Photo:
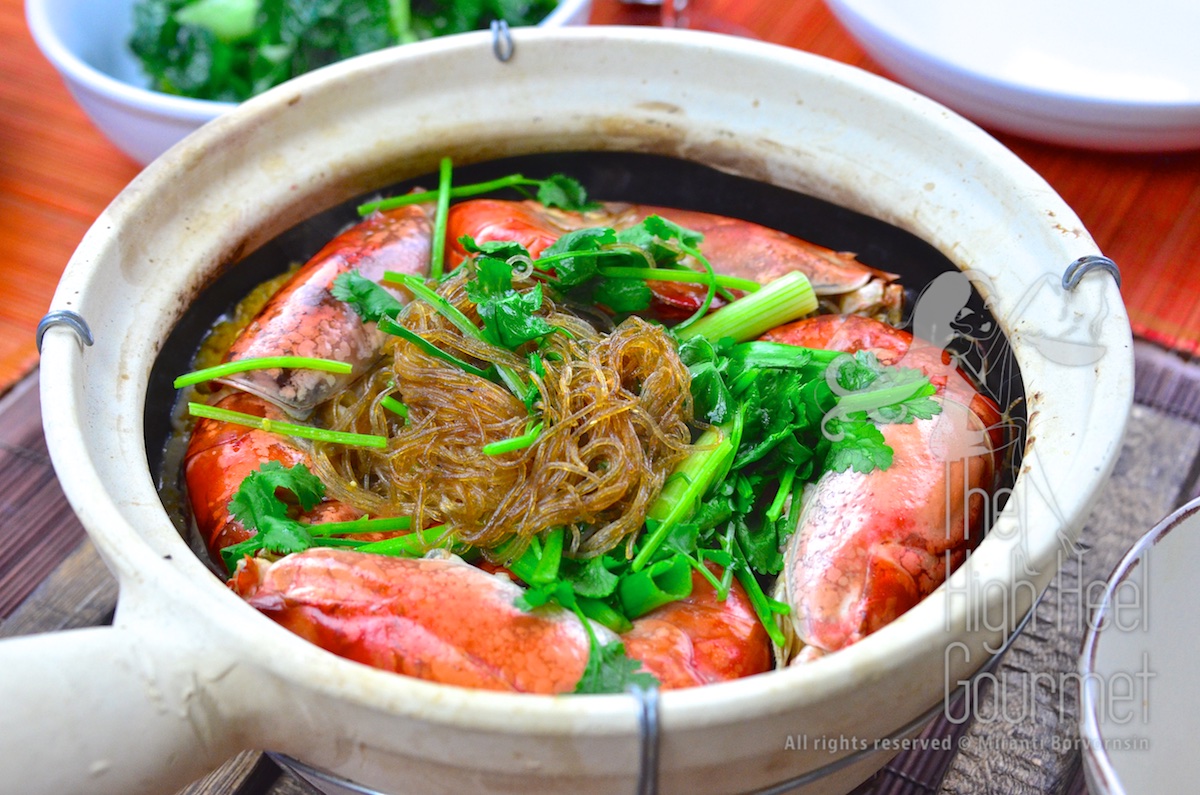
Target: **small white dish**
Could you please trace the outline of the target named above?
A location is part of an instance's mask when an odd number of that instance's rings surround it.
[[[1200,51],[1194,39],[1200,28],[1200,4],[1192,0],[1145,0],[1134,7],[1124,0],[908,0],[825,0],[833,13],[874,59],[899,80],[987,127],[1054,143],[1100,149],[1130,151],[1168,151],[1200,148]]]
[[[1195,565],[1200,559],[1200,500],[1195,500],[1173,513],[1137,542],[1113,572],[1086,633],[1080,660],[1080,736],[1085,775],[1092,795],[1193,792],[1200,773],[1200,758],[1195,754],[1194,739],[1200,731],[1200,687],[1195,676],[1196,638],[1200,623],[1196,612]]]
[[[45,57],[55,66],[71,94],[100,131],[130,157],[144,166],[203,124],[234,107],[235,103],[195,99],[150,90],[148,79],[128,45],[133,28],[133,0],[26,0],[26,18],[33,37]],[[564,0],[539,24],[543,27],[588,24],[592,0]]]

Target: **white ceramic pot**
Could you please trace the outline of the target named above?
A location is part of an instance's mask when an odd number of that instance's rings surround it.
[[[170,150],[133,181],[92,226],[65,272],[51,309],[78,313],[95,333],[89,348],[68,327],[49,328],[44,340],[41,380],[48,446],[68,497],[121,586],[114,626],[0,642],[1,780],[25,782],[25,792],[168,792],[244,748],[268,748],[385,792],[631,792],[637,789],[644,709],[633,696],[541,697],[462,690],[398,676],[345,661],[301,640],[244,605],[197,559],[168,519],[147,468],[143,418],[147,379],[159,348],[186,307],[217,271],[309,215],[400,179],[434,172],[441,156],[468,163],[523,153],[600,150],[650,152],[694,160],[828,200],[910,230],[970,272],[1013,346],[1028,400],[1028,443],[1012,497],[978,550],[941,590],[865,641],[813,664],[706,688],[664,693],[659,703],[659,791],[697,793],[754,790],[807,774],[822,775],[812,791],[846,791],[895,753],[874,747],[861,754],[848,746],[908,732],[999,648],[1057,569],[1056,554],[1073,540],[1118,453],[1132,394],[1131,334],[1117,288],[1106,273],[1090,273],[1070,292],[1059,284],[1067,264],[1099,252],[1075,215],[1035,173],[978,128],[928,100],[872,75],[798,51],[712,34],[632,28],[515,30],[515,56],[501,64],[486,33],[418,44],[336,65],[245,103]]]

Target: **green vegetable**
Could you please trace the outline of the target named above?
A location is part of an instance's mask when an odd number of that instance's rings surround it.
[[[817,301],[812,287],[805,275],[797,271],[777,278],[758,291],[731,303],[716,312],[699,319],[688,328],[675,331],[681,340],[702,336],[715,341],[728,337],[738,341],[750,340],[784,323],[804,317],[817,309]]]
[[[539,340],[557,329],[538,314],[543,304],[542,285],[536,284],[522,293],[513,287],[513,268],[506,262],[486,255],[475,260],[475,278],[466,283],[466,293],[475,304],[484,325],[484,337],[494,345],[513,350],[528,342]]]
[[[653,675],[641,671],[642,663],[628,657],[625,653],[624,644],[618,641],[603,646],[599,645],[589,627],[589,634],[593,639],[586,669],[573,692],[577,694],[606,694],[626,692],[632,684],[645,688],[657,687],[660,683]]]
[[[155,89],[194,98],[239,102],[288,79],[339,60],[402,43],[489,27],[493,19],[505,19],[510,26],[535,25],[558,4],[555,0],[299,0],[137,0],[133,10],[134,31],[129,44]]]
[[[233,42],[249,37],[254,31],[255,21],[259,11],[259,0],[195,0],[174,13],[174,20],[181,25],[189,25],[209,30],[221,41],[227,43]]]
[[[387,439],[381,436],[333,431],[325,429],[269,419],[231,410],[193,402],[188,402],[189,415],[214,419],[293,437],[346,445],[379,448],[387,448]]]
[[[286,368],[303,368],[341,374],[350,374],[353,368],[349,363],[309,357],[293,356],[252,358],[228,362],[179,376],[173,383],[173,388],[178,389],[238,373],[261,369]]]
[[[331,295],[338,300],[348,303],[365,322],[377,322],[384,317],[396,318],[404,305],[392,294],[375,282],[362,276],[356,269],[337,274],[331,288]]]
[[[444,156],[440,162],[437,201],[431,245],[431,259],[429,275],[431,279],[436,280],[441,278],[444,265],[445,238],[450,197],[450,190],[452,175],[452,163],[450,158]]]
[[[302,464],[286,467],[276,461],[267,461],[243,480],[228,507],[234,517],[255,534],[245,541],[225,547],[221,553],[228,570],[233,571],[241,557],[263,550],[278,554],[288,554],[319,546],[336,546],[357,548],[366,551],[373,543],[330,536],[359,533],[392,532],[410,529],[411,521],[408,517],[306,525],[289,516],[289,506],[277,496],[280,490],[291,493],[302,511],[311,510],[324,497],[325,485]],[[424,554],[426,547],[411,554]]]
[[[409,410],[407,406],[390,395],[381,398],[380,403],[384,408],[399,416],[402,419],[407,420],[409,415]]]
[[[515,188],[524,192],[524,187],[537,187],[536,196],[541,203],[549,207],[556,207],[570,211],[581,211],[596,208],[599,204],[588,200],[586,191],[580,183],[561,174],[555,174],[545,179],[527,178],[520,174],[514,174],[485,182],[450,187],[448,194],[450,199],[462,199],[494,192],[507,188]],[[356,209],[361,217],[377,211],[385,211],[404,206],[431,201],[438,197],[439,191],[423,191],[374,201],[362,204]]]
[[[481,448],[486,455],[498,455],[529,447],[539,438],[543,429],[543,422],[538,422],[531,425],[525,433],[519,436],[485,445]]]
[[[618,595],[627,616],[637,617],[665,604],[684,598],[692,592],[691,568],[684,556],[676,555],[658,561],[642,570],[636,570],[619,580]]]

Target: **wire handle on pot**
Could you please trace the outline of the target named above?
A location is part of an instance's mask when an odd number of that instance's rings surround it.
[[[1097,255],[1088,255],[1077,259],[1070,264],[1065,271],[1062,278],[1062,286],[1064,290],[1072,291],[1087,273],[1097,269],[1107,271],[1113,276],[1119,289],[1121,285],[1121,278],[1119,269],[1115,262],[1108,257]]]
[[[69,310],[55,310],[46,314],[39,323],[36,330],[36,345],[38,353],[41,353],[43,339],[47,331],[52,327],[58,325],[64,325],[74,330],[86,347],[94,344],[94,337],[86,321],[78,314]]]
[[[644,688],[636,684],[629,686],[628,692],[639,702],[639,723],[640,753],[637,795],[656,795],[657,791],[659,761],[658,757],[659,745],[659,690],[655,687]]]
[[[491,20],[492,43],[493,53],[500,62],[507,62],[512,58],[515,46],[512,37],[511,30],[506,20],[500,19]]]

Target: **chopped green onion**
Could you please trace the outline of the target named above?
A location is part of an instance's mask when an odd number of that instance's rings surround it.
[[[435,279],[440,279],[443,273],[445,250],[445,239],[450,197],[452,163],[450,157],[442,157],[440,164],[439,185],[431,251],[430,278]]]
[[[352,365],[348,363],[320,358],[296,356],[276,356],[243,359],[229,362],[195,371],[177,377],[173,383],[174,388],[178,389],[234,374],[253,370],[282,368],[309,369],[340,374],[348,374],[352,372]]]
[[[387,447],[388,439],[382,436],[342,432],[278,421],[199,403],[188,402],[189,413],[193,416],[219,420],[288,436],[344,445],[378,448],[382,449]]]
[[[559,527],[547,531],[542,547],[541,555],[529,581],[531,585],[547,585],[552,583],[557,579],[562,557],[564,538],[564,529]]]
[[[427,285],[421,277],[386,270],[382,278],[382,282],[400,285],[431,306],[462,333],[475,339],[486,342],[482,330],[471,321],[464,313]]]
[[[442,350],[414,332],[385,316],[378,321],[378,328],[387,333],[399,336],[417,346],[428,355],[441,359],[458,367],[466,372],[481,378],[490,378],[490,371],[479,368],[447,352]]]
[[[357,547],[357,551],[399,557],[420,557],[427,553],[441,538],[445,533],[446,525],[441,524],[402,536],[366,543]]]
[[[393,532],[407,530],[411,527],[412,522],[411,517],[389,517],[373,519],[363,518],[347,521],[306,525],[309,534],[315,537],[350,534],[356,534],[382,532]]]
[[[737,449],[737,441],[729,430],[718,426],[706,430],[697,441],[696,446],[703,448],[680,463],[646,514],[660,523],[645,539],[630,567],[635,572],[640,571],[648,563],[674,526],[690,517],[709,487],[726,473]]]
[[[402,286],[430,305],[464,334],[488,344],[481,329],[477,326],[460,310],[435,291],[429,288],[419,276],[388,271],[383,274],[383,281]],[[536,388],[528,384],[510,366],[496,364],[495,369],[504,383],[512,393],[528,405],[534,396],[530,391]],[[446,353],[436,349],[446,358],[460,364],[465,369],[470,366]],[[477,367],[467,372],[475,371],[482,373]],[[388,332],[400,334],[397,330]],[[384,328],[381,321],[380,328]]]
[[[537,441],[544,427],[544,423],[537,422],[523,434],[519,436],[483,445],[482,452],[487,455],[498,455],[529,447]]]
[[[380,405],[403,419],[407,420],[409,415],[409,408],[404,404],[392,396],[388,395],[380,399]]]
[[[657,561],[646,568],[622,578],[618,587],[618,595],[626,615],[632,618],[636,618],[662,605],[687,597],[692,591],[691,567],[686,556],[676,555],[668,559]]]
[[[794,271],[772,281],[757,292],[734,301],[712,314],[699,319],[689,327],[675,332],[681,340],[702,336],[715,343],[728,336],[739,342],[754,339],[771,329],[790,321],[798,319],[815,311],[818,305],[812,285],[804,274]]]
[[[579,610],[587,617],[609,628],[618,634],[624,634],[632,629],[632,623],[623,615],[601,600],[577,595],[575,599]]]
[[[680,270],[665,268],[605,267],[597,267],[598,274],[607,278],[636,278],[648,281],[669,281],[674,282],[707,284],[712,280],[708,274],[687,270]],[[758,282],[728,275],[716,274],[715,278],[718,286],[730,289],[734,289],[749,293],[756,292],[763,287]]]
[[[532,582],[541,554],[541,547],[538,537],[535,536],[529,539],[529,543],[521,555],[508,561],[507,566],[518,578],[527,583]],[[507,560],[521,541],[515,535],[496,546],[494,552],[498,560]]]

